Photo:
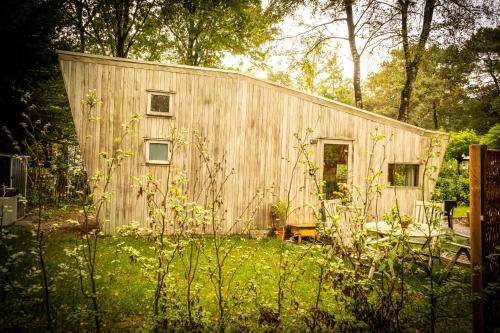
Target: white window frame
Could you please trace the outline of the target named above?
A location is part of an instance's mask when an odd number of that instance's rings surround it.
[[[145,155],[146,163],[149,164],[164,165],[168,165],[170,164],[172,151],[171,150],[171,142],[170,140],[162,139],[146,139],[145,142]],[[150,146],[151,143],[162,144],[167,144],[168,146],[168,160],[150,160],[149,158]]]
[[[173,104],[173,100],[175,93],[176,92],[168,91],[162,91],[158,90],[148,89],[147,92],[147,109],[146,114],[148,115],[166,117],[173,117],[174,115]],[[151,103],[152,97],[153,95],[168,96],[169,98],[169,112],[164,112],[152,111],[151,108]]]

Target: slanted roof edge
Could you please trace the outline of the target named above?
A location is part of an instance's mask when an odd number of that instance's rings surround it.
[[[381,120],[384,123],[405,129],[425,135],[436,135],[449,137],[449,133],[425,129],[382,115],[362,109],[340,102],[305,92],[267,80],[257,78],[245,73],[242,73],[232,70],[219,69],[184,65],[169,64],[147,61],[113,57],[58,50],[57,51],[58,57],[68,60],[72,57],[96,59],[100,60],[125,63],[139,64],[152,66],[156,66],[174,69],[180,69],[190,71],[196,74],[204,73],[219,73],[237,77],[238,78],[242,77],[249,80],[260,83],[283,89],[301,97],[304,97],[311,101],[324,106],[329,107],[337,108],[342,111],[365,118],[375,121]]]

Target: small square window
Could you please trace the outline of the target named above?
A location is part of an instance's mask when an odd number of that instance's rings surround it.
[[[152,140],[147,140],[146,143],[146,155],[147,163],[158,164],[170,164],[170,141]]]
[[[155,112],[169,113],[169,108],[170,96],[166,95],[161,95],[151,94],[151,106],[150,111]]]
[[[172,116],[173,114],[171,106],[172,97],[171,93],[162,92],[148,91],[148,105],[147,114],[159,116]]]
[[[419,164],[398,164],[394,163],[388,165],[388,180],[389,186],[417,187],[419,182]]]

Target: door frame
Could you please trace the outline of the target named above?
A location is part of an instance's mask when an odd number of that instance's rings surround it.
[[[352,185],[353,181],[353,176],[354,154],[353,150],[354,146],[354,139],[338,138],[321,138],[317,140],[319,145],[318,150],[318,159],[319,173],[320,181],[323,181],[324,165],[324,145],[327,144],[348,145],[348,156],[347,179],[347,185]]]

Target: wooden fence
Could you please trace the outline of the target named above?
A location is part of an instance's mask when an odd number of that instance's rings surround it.
[[[473,324],[474,332],[490,332],[500,329],[500,276],[500,150],[487,150],[486,146],[470,145],[470,184],[471,238],[471,264],[473,269],[472,282],[472,291],[481,295],[483,301],[474,304],[473,311],[474,322]]]

